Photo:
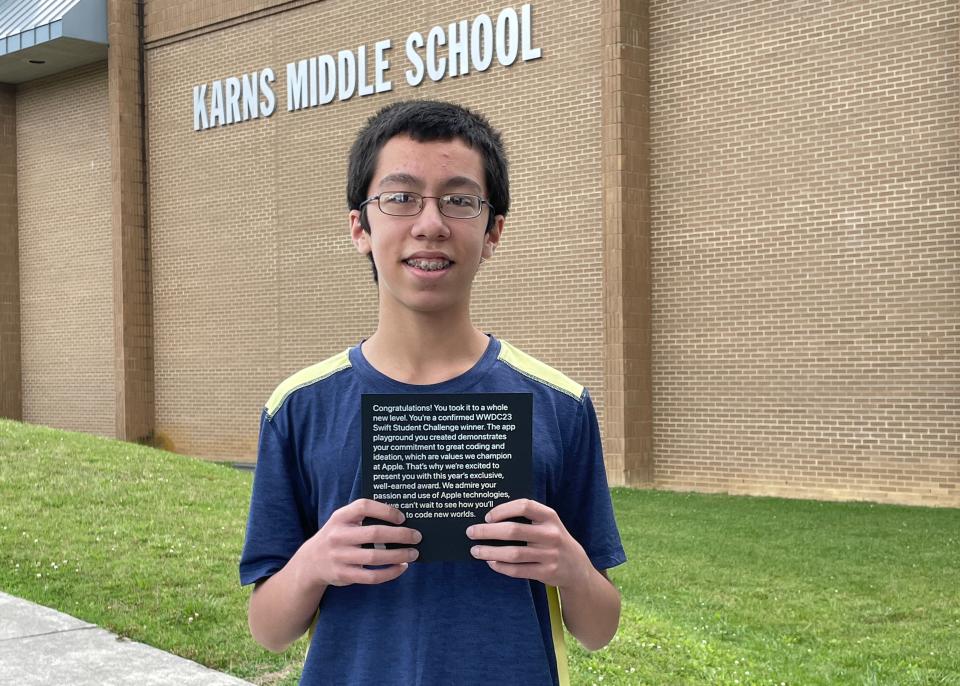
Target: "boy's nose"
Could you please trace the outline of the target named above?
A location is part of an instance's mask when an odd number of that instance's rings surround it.
[[[412,231],[417,238],[431,239],[446,238],[451,234],[447,222],[447,218],[440,214],[438,200],[433,198],[425,198],[423,207],[420,213],[415,217],[415,221],[412,227]]]

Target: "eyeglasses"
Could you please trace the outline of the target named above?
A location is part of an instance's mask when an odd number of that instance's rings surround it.
[[[448,194],[441,196],[425,196],[413,192],[401,191],[380,193],[367,199],[358,207],[362,210],[369,203],[376,201],[381,212],[394,216],[415,216],[421,213],[426,199],[434,199],[438,201],[439,212],[446,217],[460,219],[469,219],[477,217],[481,214],[484,205],[488,205],[493,211],[493,205],[479,196],[470,194]]]

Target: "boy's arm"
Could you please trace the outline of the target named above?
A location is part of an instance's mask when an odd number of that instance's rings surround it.
[[[472,526],[467,529],[467,536],[472,539],[484,539],[526,541],[527,546],[473,546],[471,553],[475,558],[486,561],[493,570],[511,577],[537,580],[557,588],[561,597],[564,623],[572,634],[589,650],[601,649],[613,638],[618,628],[621,602],[619,593],[603,572],[594,568],[582,546],[571,536],[554,510],[536,501],[522,499],[504,503],[492,509],[486,517],[487,523]],[[532,522],[528,524],[505,521],[515,517],[525,517]]]
[[[604,571],[598,571],[590,564],[591,574],[589,583],[565,589],[559,588],[563,621],[568,630],[589,650],[599,650],[610,642],[618,629],[621,606],[621,596]]]
[[[406,527],[377,525],[361,526],[366,516],[398,525],[404,521],[404,515],[395,507],[361,498],[335,511],[320,530],[305,542],[281,570],[256,586],[250,598],[248,621],[251,633],[256,641],[268,649],[277,652],[284,650],[307,630],[328,585],[342,586],[355,583],[368,584],[384,583],[400,576],[417,556],[417,551],[411,548],[383,549],[368,549],[360,547],[367,543],[398,543],[410,545],[420,542],[421,536],[418,531]],[[390,565],[379,569],[366,569],[366,565]]]

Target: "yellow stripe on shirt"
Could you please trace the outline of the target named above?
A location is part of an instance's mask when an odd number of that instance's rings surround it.
[[[324,379],[344,369],[351,367],[348,350],[331,357],[321,362],[306,368],[294,374],[281,383],[272,394],[266,405],[267,416],[272,419],[290,394],[299,389]]]
[[[501,339],[500,341],[501,347],[498,359],[502,361],[520,373],[539,382],[580,400],[583,395],[584,387],[557,370],[522,352],[507,342]]]
[[[570,682],[560,602],[558,590],[552,586],[546,586],[551,625],[551,629],[560,686],[569,686]]]

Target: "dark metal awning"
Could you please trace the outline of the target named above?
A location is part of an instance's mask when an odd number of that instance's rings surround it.
[[[0,0],[0,83],[21,83],[94,62],[105,60],[107,56],[107,25],[106,0]]]

